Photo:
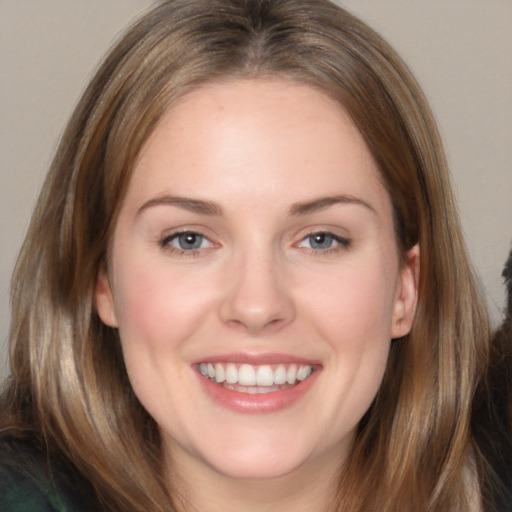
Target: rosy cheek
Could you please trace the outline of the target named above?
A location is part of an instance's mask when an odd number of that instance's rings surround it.
[[[390,278],[384,275],[385,269],[341,273],[335,276],[312,297],[307,308],[311,311],[316,311],[316,315],[324,320],[317,323],[324,331],[326,337],[331,339],[342,336],[346,345],[355,347],[371,342],[376,337],[380,338],[388,336],[392,309],[392,297],[389,286]]]
[[[191,333],[205,313],[211,300],[208,296],[208,289],[203,276],[170,269],[168,264],[159,266],[152,263],[144,264],[137,262],[123,269],[119,276],[120,288],[117,295],[118,314],[121,332],[124,336],[125,340],[136,343],[141,341],[154,347],[166,347],[186,339]],[[123,279],[122,275],[130,277]]]
[[[150,336],[157,326],[162,326],[165,319],[164,311],[162,307],[167,301],[162,295],[165,289],[158,277],[146,270],[142,272],[138,271],[138,267],[129,265],[125,268],[118,268],[117,281],[120,285],[115,288],[116,309],[123,343],[133,339],[135,340]]]

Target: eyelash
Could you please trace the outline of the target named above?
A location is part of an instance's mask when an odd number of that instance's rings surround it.
[[[182,231],[178,231],[164,237],[159,241],[159,246],[163,249],[179,256],[188,257],[198,257],[205,248],[201,247],[194,249],[186,249],[175,247],[171,244],[172,241],[176,240],[181,236],[186,235],[190,236],[199,237],[204,241],[207,241],[211,246],[212,244],[210,239],[204,235],[198,232],[190,230],[184,230]]]
[[[317,231],[309,233],[294,245],[300,248],[306,249],[309,254],[315,256],[320,256],[334,254],[349,248],[351,244],[351,240],[328,231]],[[214,244],[208,237],[196,231],[188,230],[184,230],[175,232],[162,238],[158,243],[161,248],[178,256],[187,257],[199,257],[203,251],[210,247],[201,247],[189,249],[178,248],[170,244],[181,236],[201,237],[201,246],[204,241],[209,242],[210,246]],[[313,237],[326,237],[336,244],[334,247],[329,247],[324,249],[311,247],[304,247],[302,244],[309,239],[310,245]],[[316,243],[322,243],[322,241]]]
[[[336,243],[335,247],[331,247],[324,249],[316,249],[312,247],[304,247],[311,255],[316,256],[320,256],[324,255],[335,254],[341,251],[348,249],[351,245],[351,240],[347,238],[340,236],[328,231],[315,231],[308,234],[300,240],[300,242],[296,245],[300,247],[303,242],[309,239],[311,244],[311,239],[316,236],[328,237],[332,239],[332,241]]]

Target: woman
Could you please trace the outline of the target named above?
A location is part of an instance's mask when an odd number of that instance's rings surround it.
[[[12,374],[2,395],[3,471],[8,503],[20,503],[20,486],[35,485],[53,506],[73,510],[214,510],[229,507],[246,510],[443,511],[483,510],[478,483],[485,481],[479,452],[472,448],[469,405],[487,358],[488,323],[467,259],[455,210],[442,148],[428,105],[404,64],[379,36],[357,19],[327,1],[176,0],[162,3],[129,31],[107,57],[82,98],[63,137],[38,204],[13,277]]]

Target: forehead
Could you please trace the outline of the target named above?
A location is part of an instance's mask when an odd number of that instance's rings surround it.
[[[339,192],[366,194],[383,190],[378,169],[362,137],[343,108],[326,94],[313,87],[288,80],[239,79],[216,83],[207,83],[181,97],[163,116],[143,147],[135,165],[128,195],[153,195],[173,192],[192,196],[229,191],[232,201],[242,200],[245,191],[247,200],[256,198],[258,194],[298,191],[325,194],[328,188],[343,187]]]

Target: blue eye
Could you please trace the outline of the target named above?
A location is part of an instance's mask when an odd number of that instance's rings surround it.
[[[324,250],[329,249],[333,246],[334,238],[332,234],[326,233],[315,233],[308,236],[307,238],[309,242],[309,246],[313,249],[320,250]]]
[[[178,235],[176,239],[178,243],[180,248],[184,250],[192,250],[200,248],[203,242],[203,237],[195,233],[183,233]]]
[[[307,236],[300,242],[299,246],[307,248],[315,251],[324,252],[328,252],[343,248],[347,248],[351,242],[347,239],[328,232],[315,232],[317,233],[312,233]]]
[[[210,241],[203,235],[193,232],[188,232],[188,231],[174,234],[165,238],[162,242],[162,246],[170,246],[175,249],[183,251],[193,251],[210,246]]]

